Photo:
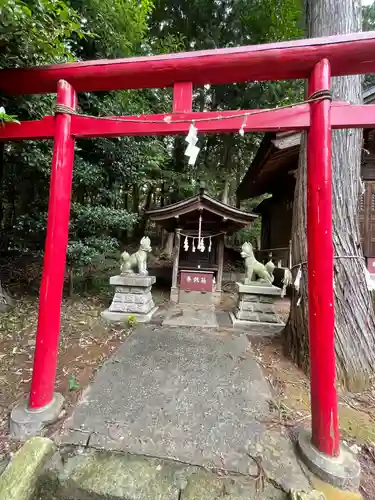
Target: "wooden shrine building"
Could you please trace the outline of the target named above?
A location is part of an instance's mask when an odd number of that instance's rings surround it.
[[[271,253],[275,261],[281,261],[283,265],[289,265],[289,246],[291,238],[294,192],[296,179],[295,175],[298,168],[301,133],[292,132],[271,132],[265,134],[254,159],[237,190],[237,197],[242,200],[268,194],[272,196],[264,199],[253,211],[262,217],[259,259],[267,259]],[[360,196],[358,211],[361,241],[364,255],[371,267],[375,260],[375,129],[364,129],[363,134],[363,143],[361,167],[361,176],[364,186],[364,193]],[[375,86],[363,93],[363,100],[365,104],[375,104]]]
[[[170,297],[172,302],[180,302],[180,290],[211,293],[217,298],[221,297],[224,254],[224,237],[246,227],[259,216],[255,214],[239,210],[215,199],[208,195],[203,188],[197,195],[161,208],[150,210],[146,212],[150,220],[161,226],[169,232],[175,232],[173,259],[172,283]]]

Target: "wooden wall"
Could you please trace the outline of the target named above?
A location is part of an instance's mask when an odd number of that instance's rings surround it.
[[[261,249],[287,248],[291,239],[293,195],[289,192],[268,200],[261,212],[262,219],[261,240]],[[359,218],[360,234],[363,251],[365,257],[375,257],[375,157],[374,164],[369,168],[362,171],[365,193],[360,197],[359,204]],[[370,177],[370,181],[365,179],[366,175]]]

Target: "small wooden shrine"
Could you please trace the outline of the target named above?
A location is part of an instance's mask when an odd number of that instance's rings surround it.
[[[180,302],[180,292],[201,292],[210,293],[215,298],[221,297],[224,256],[224,237],[248,226],[257,216],[256,214],[245,212],[230,206],[211,197],[201,188],[199,194],[181,201],[160,208],[147,211],[149,218],[169,232],[175,232],[173,259],[172,283],[170,298],[172,302]]]

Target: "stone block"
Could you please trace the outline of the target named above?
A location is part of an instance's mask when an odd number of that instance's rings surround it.
[[[37,482],[45,464],[55,451],[54,443],[49,439],[41,437],[33,437],[24,444],[20,450],[16,453],[3,473],[0,477],[0,500],[33,500]]]
[[[234,329],[245,331],[249,338],[254,337],[273,337],[276,335],[280,334],[285,325],[284,323],[268,323],[260,322],[243,320],[239,319],[231,312],[229,315]]]
[[[257,304],[252,302],[247,302],[241,301],[238,303],[238,307],[240,310],[254,312],[255,307],[256,309]]]
[[[277,315],[275,314],[259,314],[259,320],[260,322],[273,323],[279,323],[280,321]]]
[[[139,287],[143,287],[143,288],[152,286],[156,281],[156,276],[148,276],[134,275],[128,274],[130,275],[122,275],[112,276],[110,279],[110,284],[116,286]]]
[[[111,306],[109,307],[109,311],[112,312],[131,313],[146,314],[155,307],[155,305],[152,299],[147,302],[143,304],[139,303],[128,302],[130,303],[122,302],[112,302]]]
[[[239,293],[244,293],[256,295],[260,295],[279,296],[281,295],[281,289],[272,285],[268,285],[264,283],[254,282],[251,284],[246,284],[238,282],[236,284]]]
[[[138,294],[142,294],[146,293],[151,292],[151,286],[147,287],[124,286],[123,286],[116,286],[115,289],[115,293],[122,293],[126,294],[127,293]]]
[[[112,304],[115,303],[126,303],[145,304],[151,300],[152,300],[152,296],[150,291],[144,294],[122,293],[120,293],[116,292],[113,298]]]
[[[239,303],[239,309],[246,311],[250,311],[260,313],[270,314],[274,314],[275,313],[273,305],[267,303],[253,302],[248,302],[242,301],[240,302]]]
[[[257,295],[253,295],[245,293],[241,293],[240,296],[240,300],[244,302],[257,302],[259,301],[259,297]]]
[[[102,312],[101,316],[105,321],[117,323],[127,323],[130,316],[135,318],[138,323],[146,323],[150,322],[153,316],[159,308],[155,305],[148,313],[124,312],[111,311],[108,309]]]
[[[259,320],[259,315],[256,313],[250,311],[246,311],[238,309],[235,312],[236,319],[237,318],[241,320],[244,320],[258,322]]]
[[[259,302],[262,303],[269,304],[273,304],[274,302],[274,298],[272,297],[263,296],[259,296]]]
[[[255,303],[253,308],[254,312],[258,312],[264,314],[276,314],[275,311],[274,307],[272,304],[266,303]]]

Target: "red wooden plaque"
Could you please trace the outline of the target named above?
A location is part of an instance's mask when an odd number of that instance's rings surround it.
[[[367,261],[367,267],[370,274],[375,274],[375,258],[368,258]]]
[[[182,290],[189,291],[212,292],[213,286],[213,272],[191,271],[186,271],[182,270],[180,274],[180,286]]]

